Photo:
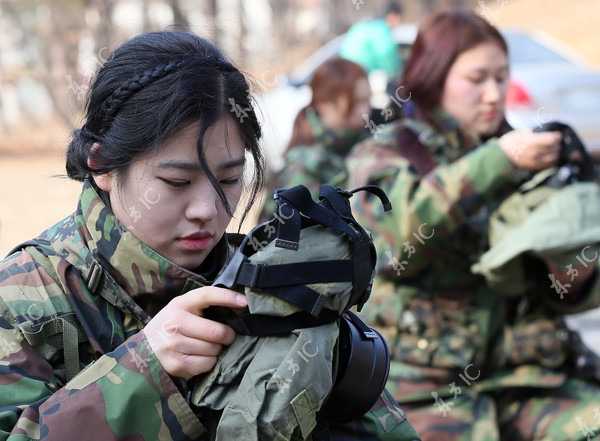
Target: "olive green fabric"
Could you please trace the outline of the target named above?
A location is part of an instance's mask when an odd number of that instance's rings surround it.
[[[248,440],[271,439],[276,440],[304,439],[314,428],[316,423],[315,416],[332,388],[332,372],[334,349],[338,334],[337,322],[320,326],[296,330],[289,334],[266,337],[239,335],[230,347],[225,349],[218,358],[217,365],[194,386],[191,400],[195,405],[222,411],[215,440],[243,439]],[[317,225],[301,229],[298,251],[276,247],[274,240],[265,245],[261,245],[249,259],[253,264],[274,264],[345,259],[351,258],[349,240],[327,227]],[[247,312],[273,316],[286,316],[301,311],[298,307],[265,292],[257,292],[245,287],[248,304]],[[352,282],[340,282],[307,285],[326,297],[322,307],[341,313],[345,310],[352,288]]]
[[[490,219],[490,248],[473,267],[473,271],[484,275],[489,285],[507,295],[522,295],[532,284],[528,281],[523,260],[523,254],[528,253],[559,268],[566,268],[581,265],[576,257],[587,247],[586,256],[597,256],[600,240],[600,186],[593,182],[577,182],[559,189],[538,185],[530,190],[523,186],[500,205]],[[589,305],[582,303],[573,312],[589,309]],[[591,298],[592,304],[598,304],[598,299]]]
[[[218,358],[216,366],[208,373],[193,380],[191,402],[200,408],[200,420],[218,417],[218,425],[214,431],[216,440],[293,440],[312,439],[314,430],[320,431],[317,414],[332,391],[338,356],[336,348],[339,331],[337,317],[349,308],[354,288],[352,280],[360,276],[340,273],[339,280],[334,272],[336,282],[309,283],[305,285],[321,296],[317,302],[322,313],[325,309],[334,322],[282,332],[278,328],[273,336],[269,334],[269,317],[280,318],[303,312],[300,307],[279,298],[267,289],[253,289],[217,279],[214,283],[237,287],[248,297],[248,307],[236,314],[253,318],[260,316],[267,335],[239,335],[230,347],[224,349]],[[354,268],[354,262],[364,259],[368,269],[365,284],[370,284],[373,274],[371,248],[356,245],[348,235],[333,228],[318,224],[298,228],[298,247],[279,246],[275,238],[283,239],[286,220],[277,218],[266,224],[260,225],[247,235],[242,244],[244,255],[254,267],[263,271],[273,271],[279,265],[289,265],[286,271],[298,271],[289,267],[295,263],[311,263],[348,261],[344,268]],[[367,414],[350,424],[354,427],[352,436],[346,439],[408,440],[419,439],[411,425],[406,420],[398,404],[385,390]],[[350,208],[345,196],[328,186],[341,199],[328,201],[337,209],[326,208],[336,219],[344,210],[337,203],[347,204],[348,214]],[[206,316],[224,321],[231,316],[231,311],[213,307]],[[348,225],[361,238],[369,242],[371,234]],[[252,285],[249,274],[245,273],[242,284]],[[288,277],[300,276],[297,285],[302,285],[303,274],[293,273]],[[368,255],[353,254],[353,250],[360,250]],[[332,423],[332,428],[342,426]],[[291,204],[296,209],[292,197]]]

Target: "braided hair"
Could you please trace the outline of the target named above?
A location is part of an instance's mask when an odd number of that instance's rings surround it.
[[[103,174],[115,171],[121,181],[126,177],[127,167],[144,155],[156,150],[163,141],[188,124],[200,121],[201,127],[198,143],[198,155],[202,169],[209,178],[229,214],[232,214],[226,197],[207,164],[202,143],[206,131],[215,123],[231,114],[232,101],[245,110],[245,118],[233,118],[247,151],[253,157],[254,173],[249,203],[244,212],[244,217],[249,211],[251,205],[261,191],[264,178],[264,160],[258,144],[262,132],[251,99],[247,78],[221,54],[211,43],[191,33],[171,31],[159,31],[138,36],[119,47],[97,73],[92,82],[87,99],[83,126],[74,132],[67,150],[66,170],[70,178],[82,181],[92,174]],[[102,200],[110,207],[109,196],[97,188]],[[101,148],[91,148],[98,143]]]

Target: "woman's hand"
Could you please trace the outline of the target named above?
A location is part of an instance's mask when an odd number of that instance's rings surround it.
[[[586,266],[578,265],[574,268],[571,266],[570,270],[568,267],[560,268],[555,266],[550,263],[546,263],[550,272],[554,275],[558,287],[565,287],[562,294],[566,294],[566,297],[572,301],[577,301],[583,294],[582,289],[593,274],[595,274],[597,264],[593,263]]]
[[[221,323],[210,320],[203,317],[203,310],[211,306],[222,306],[236,308],[241,308],[247,305],[246,297],[228,289],[213,287],[208,286],[196,289],[175,298],[166,305],[144,328],[144,333],[149,344],[158,360],[170,375],[187,378],[209,371],[216,363],[217,358],[223,347],[231,344],[236,336],[235,332],[229,327]]]
[[[511,162],[520,168],[532,171],[538,171],[547,168],[556,164],[560,153],[561,133],[556,131],[535,133],[528,130],[512,130],[498,139],[501,147]]]

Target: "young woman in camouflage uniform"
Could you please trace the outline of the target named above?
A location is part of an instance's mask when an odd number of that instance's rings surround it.
[[[379,136],[364,141],[348,156],[349,188],[372,183],[380,186],[388,193],[394,210],[383,215],[365,194],[354,202],[357,217],[374,235],[379,257],[378,273],[370,300],[361,316],[382,331],[390,346],[393,360],[387,387],[404,408],[423,440],[580,440],[597,433],[600,422],[600,390],[596,383],[577,378],[566,361],[571,356],[554,321],[563,314],[586,310],[598,306],[600,295],[597,264],[575,266],[579,276],[573,280],[565,271],[539,259],[526,270],[535,281],[523,295],[504,296],[488,285],[483,277],[471,272],[471,266],[487,247],[487,214],[531,172],[548,168],[558,161],[560,134],[555,132],[531,133],[510,130],[503,117],[509,77],[507,46],[498,31],[481,17],[467,12],[443,12],[430,17],[421,27],[401,81],[406,98],[410,97],[414,116],[389,124]],[[559,282],[572,284],[562,300],[550,286],[549,274]]]
[[[246,78],[212,45],[195,35],[177,32],[159,32],[139,36],[119,47],[96,75],[87,104],[85,124],[75,132],[67,152],[67,173],[84,184],[76,212],[0,261],[0,440],[64,440],[87,439],[194,440],[208,438],[208,433],[188,401],[186,379],[202,374],[214,367],[218,353],[235,339],[233,329],[203,317],[203,310],[215,304],[237,309],[248,305],[245,297],[229,290],[209,286],[234,252],[224,233],[244,189],[243,175],[246,155],[252,156],[255,167],[250,203],[261,189],[264,162],[257,144],[261,133],[253,107]],[[416,434],[397,405],[387,400],[354,424],[355,432],[348,439],[415,439]]]
[[[289,188],[299,184],[306,185],[316,200],[321,185],[328,184],[337,187],[345,187],[347,176],[345,158],[352,147],[365,135],[363,115],[370,115],[371,111],[370,101],[371,91],[367,75],[361,66],[351,61],[336,57],[325,62],[316,69],[310,84],[312,95],[311,102],[300,111],[295,119],[291,138],[284,153],[284,166],[270,180],[269,187],[273,190],[277,188]],[[271,219],[275,205],[269,194],[262,212],[261,219],[266,220]]]

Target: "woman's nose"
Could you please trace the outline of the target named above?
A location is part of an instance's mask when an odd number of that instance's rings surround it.
[[[486,82],[483,94],[483,98],[484,102],[491,103],[495,103],[501,100],[502,94],[502,85],[498,83],[495,79],[490,79]]]
[[[186,208],[186,218],[191,221],[198,220],[206,222],[216,217],[217,213],[218,194],[211,188],[206,188],[195,193]]]

